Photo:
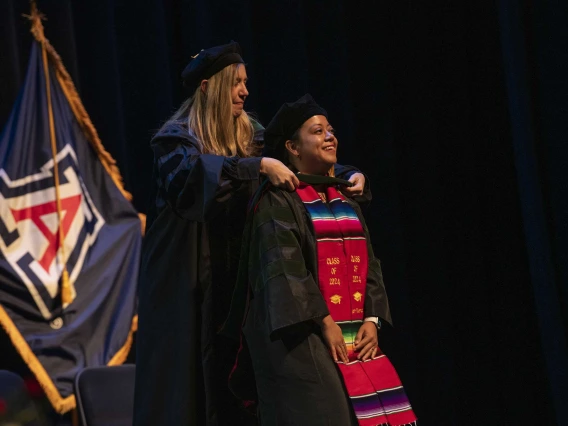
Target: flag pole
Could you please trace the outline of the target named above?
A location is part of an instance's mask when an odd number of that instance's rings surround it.
[[[59,56],[47,38],[45,38],[41,21],[44,17],[37,9],[35,0],[30,0],[31,10],[29,15],[23,14],[31,23],[31,31],[36,41],[42,44],[43,62],[44,68],[48,62],[51,67],[51,77],[55,88],[61,88],[78,123],[102,165],[124,197],[130,201],[132,197],[123,187],[121,176],[115,161],[102,145],[95,128],[82,104],[74,85]],[[63,414],[77,407],[74,393],[64,397],[45,368],[10,316],[7,310],[0,304],[0,325],[5,331],[11,342],[43,389],[49,401],[57,413]],[[133,341],[133,334],[137,329],[137,316],[133,315],[128,335],[123,345],[114,354],[110,360],[106,362],[108,366],[122,364],[126,359]],[[55,136],[53,109],[50,114],[50,136],[52,136],[52,147],[55,146]],[[46,73],[47,89],[49,94],[48,106],[51,106],[51,87],[48,73]],[[58,213],[61,220],[61,205],[59,204]],[[58,165],[55,157],[54,159],[54,167]],[[59,178],[57,170],[54,175]]]
[[[132,201],[132,196],[129,192],[125,190],[122,178],[116,162],[103,146],[100,140],[97,132],[81,101],[74,85],[58,54],[43,33],[43,27],[40,21],[43,16],[35,6],[35,0],[31,0],[32,8],[32,15],[24,15],[33,22],[37,19],[32,16],[35,7],[40,27],[32,26],[31,31],[35,39],[44,46],[55,70],[55,75],[81,128],[94,149],[103,166],[115,184],[122,194],[127,200]],[[142,234],[144,234],[145,227],[146,215],[139,213],[142,227]]]
[[[61,204],[61,200],[59,176],[59,170],[57,158],[57,144],[52,103],[49,64],[46,48],[47,41],[44,34],[44,30],[42,22],[42,16],[37,9],[36,0],[31,0],[31,10],[29,18],[32,22],[32,27],[31,31],[36,39],[41,44],[42,50],[43,67],[45,78],[48,115],[51,147],[54,164],[53,170],[55,185],[56,203],[58,219],[58,234],[60,254],[60,260],[63,269],[62,272],[61,296],[62,304],[64,308],[74,301],[75,293],[70,280],[66,262],[65,243],[65,234],[63,228],[63,214]]]

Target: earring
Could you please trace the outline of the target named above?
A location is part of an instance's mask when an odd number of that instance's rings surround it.
[[[299,154],[297,154],[297,157],[300,161],[301,159],[301,155]]]

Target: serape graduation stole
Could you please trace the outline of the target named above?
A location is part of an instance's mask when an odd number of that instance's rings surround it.
[[[374,358],[366,361],[359,361],[354,350],[354,340],[363,321],[368,262],[368,254],[365,233],[356,213],[341,194],[332,186],[326,187],[327,206],[312,186],[301,183],[297,191],[311,218],[317,242],[319,288],[326,301],[331,316],[340,327],[348,350],[349,363],[338,363],[352,406],[360,426],[385,426],[416,425],[416,418],[395,369],[386,356],[379,351]]]

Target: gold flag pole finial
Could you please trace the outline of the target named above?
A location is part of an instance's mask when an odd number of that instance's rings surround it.
[[[60,57],[44,34],[44,29],[41,20],[48,20],[42,13],[38,11],[35,0],[31,0],[31,11],[30,15],[23,15],[32,22],[31,32],[36,40],[44,47],[47,52],[51,65],[54,69],[55,78],[58,82],[72,110],[74,115],[85,135],[94,149],[102,164],[124,197],[131,202],[132,196],[129,192],[125,190],[120,172],[115,161],[110,154],[106,151],[90,118],[84,107],[73,82],[69,74],[65,68]]]
[[[21,14],[25,17],[30,20],[32,25],[30,30],[36,39],[41,43],[45,42],[44,28],[42,22],[43,20],[47,20],[46,16],[37,9],[37,5],[35,0],[30,0],[30,14]]]

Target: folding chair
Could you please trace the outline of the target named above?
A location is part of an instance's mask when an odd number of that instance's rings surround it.
[[[129,364],[120,366],[88,367],[78,373],[75,379],[75,391],[78,415],[83,426],[131,426],[133,419],[135,365]]]

